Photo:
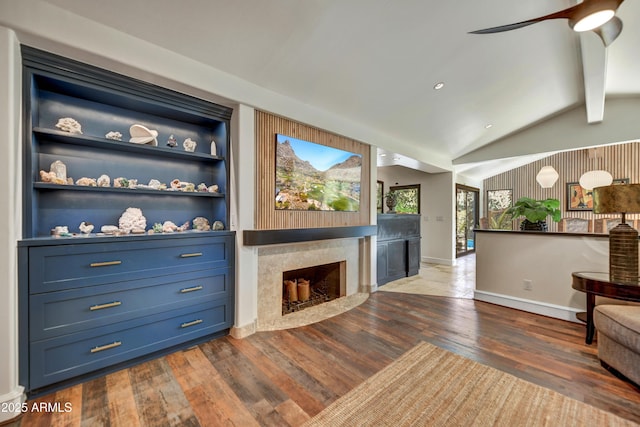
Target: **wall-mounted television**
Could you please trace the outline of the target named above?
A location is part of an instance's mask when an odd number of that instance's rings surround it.
[[[277,133],[276,138],[276,154],[275,209],[282,210],[332,211],[360,211],[360,194],[362,174],[362,155],[291,137]]]

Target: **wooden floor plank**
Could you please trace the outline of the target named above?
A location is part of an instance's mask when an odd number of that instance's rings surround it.
[[[473,300],[378,291],[361,305],[347,312],[315,324],[287,331],[259,332],[241,340],[226,337],[157,359],[40,398],[44,402],[66,399],[77,403],[78,415],[27,412],[17,424],[26,427],[62,425],[68,420],[73,425],[80,419],[81,425],[128,426],[190,425],[215,426],[299,426],[341,396],[386,366],[418,342],[423,340],[634,421],[640,424],[640,390],[606,371],[599,363],[596,344],[589,346],[584,343],[584,326]]]

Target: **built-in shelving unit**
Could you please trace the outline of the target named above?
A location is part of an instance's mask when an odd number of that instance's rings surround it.
[[[229,168],[231,108],[226,107],[28,47],[23,47],[24,114],[23,239],[19,242],[20,322],[20,380],[31,394],[161,352],[227,333],[233,322],[235,235],[229,229]],[[119,225],[120,216],[130,207],[139,208],[146,219],[146,233],[108,236],[100,232],[103,225]],[[129,143],[129,128],[136,123],[158,132],[157,144]],[[71,181],[55,184],[41,177],[40,171],[48,172],[54,162],[61,160]],[[223,223],[222,231],[194,231],[191,223],[198,216]],[[167,221],[189,225],[187,232],[149,233],[153,226]],[[70,133],[55,127],[61,118],[72,118],[81,125],[81,133]],[[79,178],[97,179],[104,174],[110,178],[109,186],[78,185]],[[172,181],[204,186],[208,191],[185,191],[171,187]],[[116,178],[138,183],[134,188],[113,186]],[[81,222],[94,224],[93,233],[81,234]],[[187,151],[182,144],[187,138],[197,143],[194,151]],[[56,235],[51,231],[66,225],[70,234]],[[109,132],[121,132],[121,141],[105,137]],[[147,185],[153,180],[164,185],[153,188]],[[211,141],[217,148],[212,156]],[[167,144],[171,137],[177,144]]]

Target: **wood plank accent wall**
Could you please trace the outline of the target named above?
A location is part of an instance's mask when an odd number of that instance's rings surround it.
[[[370,224],[370,145],[282,117],[256,110],[255,122],[256,136],[256,204],[255,221],[256,229],[261,230],[308,228],[354,226],[366,225]],[[275,160],[276,134],[282,134],[307,141],[328,146],[362,155],[362,177],[359,212],[311,211],[276,210],[274,194],[275,186]]]
[[[489,190],[513,189],[513,201],[524,196],[537,199],[556,198],[561,201],[562,217],[569,217],[589,219],[612,217],[619,218],[619,215],[595,215],[590,211],[567,211],[567,183],[578,182],[580,177],[585,171],[602,169],[611,173],[614,179],[629,178],[629,183],[640,183],[640,142],[604,146],[602,156],[598,158],[589,158],[588,149],[577,150],[558,153],[545,158],[483,180],[483,189],[485,193]],[[536,182],[536,176],[540,169],[547,165],[553,166],[560,175],[558,180],[552,188],[544,189]],[[556,231],[558,224],[548,221],[549,231]],[[640,218],[639,214],[627,215],[628,219]],[[485,206],[482,207],[486,216],[487,209],[485,196]]]

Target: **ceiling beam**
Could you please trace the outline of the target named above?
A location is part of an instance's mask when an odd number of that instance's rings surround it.
[[[607,50],[599,36],[592,31],[580,33],[580,40],[584,78],[585,96],[585,103],[588,124],[603,122],[604,116],[605,91],[607,56]]]

